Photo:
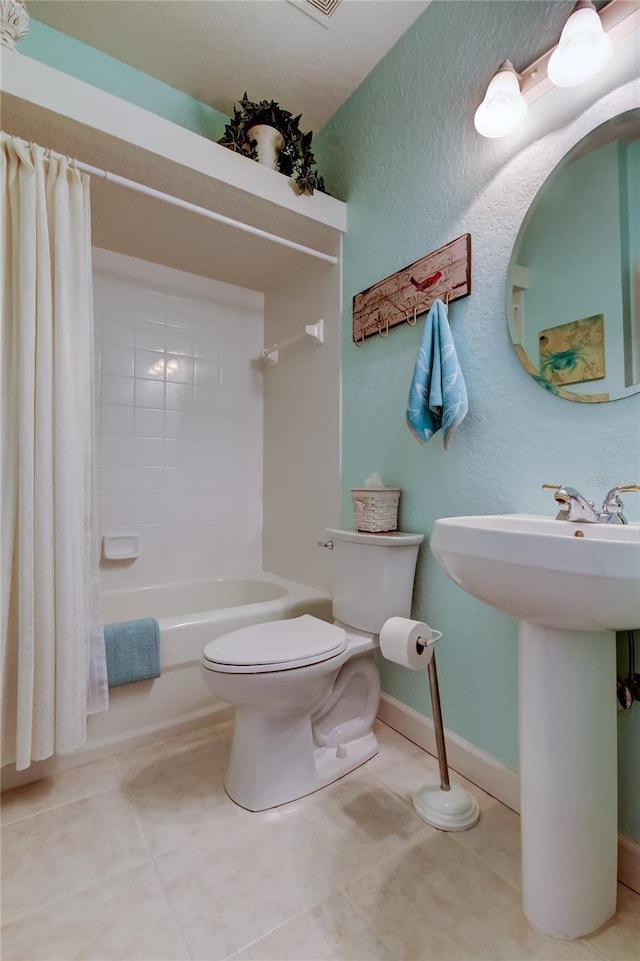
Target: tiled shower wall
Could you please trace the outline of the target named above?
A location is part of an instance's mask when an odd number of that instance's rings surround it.
[[[140,553],[136,561],[100,561],[103,587],[136,586],[260,569],[262,526],[262,378],[250,365],[263,346],[263,294],[103,251],[94,250],[94,288],[96,329],[98,505],[100,535],[123,532],[139,535]]]

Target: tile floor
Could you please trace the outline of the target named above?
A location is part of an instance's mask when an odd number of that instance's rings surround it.
[[[527,925],[520,908],[518,816],[471,784],[483,810],[479,824],[471,831],[444,835],[419,821],[409,802],[414,789],[438,771],[435,760],[386,726],[377,724],[381,752],[365,766],[315,795],[266,813],[251,814],[232,804],[221,785],[231,736],[228,722],[102,761],[3,795],[3,907],[2,958],[6,961],[53,959],[57,961],[159,961],[181,959],[252,961],[401,961],[533,959],[540,961],[636,961],[640,956],[640,896],[619,885],[618,916],[592,938],[568,944],[544,938]]]

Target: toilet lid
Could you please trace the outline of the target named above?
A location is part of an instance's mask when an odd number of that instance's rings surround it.
[[[256,673],[290,669],[320,662],[338,655],[345,649],[347,641],[345,630],[306,614],[296,618],[261,623],[237,630],[214,639],[205,646],[203,653],[203,665],[213,670],[242,673]]]

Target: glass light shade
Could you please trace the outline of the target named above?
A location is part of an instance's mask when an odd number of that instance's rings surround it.
[[[500,69],[490,82],[483,101],[476,111],[474,118],[474,124],[477,131],[483,136],[489,138],[498,138],[506,136],[516,129],[524,120],[527,114],[528,106],[520,90],[519,78],[511,66]]]
[[[573,12],[564,27],[558,46],[551,56],[548,66],[548,76],[553,84],[560,87],[569,87],[576,86],[590,79],[602,70],[612,56],[613,44],[610,37],[605,33],[595,8],[588,5]]]

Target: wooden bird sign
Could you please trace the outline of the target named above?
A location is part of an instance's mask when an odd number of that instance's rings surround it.
[[[406,321],[413,323],[418,315],[426,312],[437,298],[452,301],[469,295],[471,291],[471,234],[465,234],[443,247],[429,254],[353,297],[353,341],[359,345],[368,337],[379,332],[385,337],[390,328]]]

